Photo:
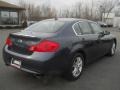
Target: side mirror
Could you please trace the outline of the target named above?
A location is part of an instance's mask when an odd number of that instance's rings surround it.
[[[104,35],[109,35],[111,33],[108,31],[104,31]]]
[[[109,35],[111,33],[108,31],[104,31],[100,33],[99,34],[99,38],[100,38],[106,35]]]

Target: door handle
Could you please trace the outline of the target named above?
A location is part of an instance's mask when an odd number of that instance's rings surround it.
[[[82,38],[82,41],[86,40],[84,39],[86,38]]]

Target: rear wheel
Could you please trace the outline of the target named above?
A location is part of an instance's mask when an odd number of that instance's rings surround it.
[[[79,52],[77,55],[76,53],[72,59],[72,63],[67,73],[65,73],[65,76],[67,80],[73,81],[78,79],[82,73],[84,64],[84,59],[82,55],[83,54],[79,54]]]

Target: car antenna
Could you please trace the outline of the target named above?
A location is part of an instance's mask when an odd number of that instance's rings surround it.
[[[55,14],[55,20],[58,20],[58,18]]]

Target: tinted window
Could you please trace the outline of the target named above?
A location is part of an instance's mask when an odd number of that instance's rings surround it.
[[[74,23],[74,29],[77,35],[80,35],[81,33],[80,27],[79,26],[77,22],[75,25]]]
[[[24,30],[29,30],[37,32],[46,33],[52,33],[57,31],[62,27],[64,26],[65,22],[59,21],[52,21],[48,20],[50,21],[41,21],[35,24],[34,24]]]
[[[92,31],[88,23],[86,22],[80,22],[79,24],[83,34],[91,34],[92,32]]]
[[[102,30],[99,25],[98,25],[95,23],[90,23],[91,26],[94,32],[94,33],[98,33],[102,32]]]

